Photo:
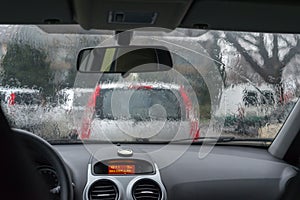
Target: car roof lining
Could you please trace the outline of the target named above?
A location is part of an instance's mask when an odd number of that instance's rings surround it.
[[[296,2],[289,0],[284,1],[258,0],[253,1],[247,0],[138,0],[105,0],[101,1],[93,0],[31,0],[25,1],[9,0],[5,0],[1,2],[0,24],[79,24],[85,29],[124,30],[141,27],[154,26],[173,29],[178,27],[220,30],[245,31],[293,33],[300,33],[300,27],[296,22],[300,21],[300,2]],[[157,12],[158,16],[155,24],[109,24],[107,20],[107,12],[112,9],[130,11],[150,11]]]

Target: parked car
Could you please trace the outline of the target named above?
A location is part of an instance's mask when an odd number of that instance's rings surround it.
[[[41,104],[42,102],[42,98],[39,90],[35,89],[21,88],[0,88],[1,100],[1,101],[3,104],[12,105],[32,105],[32,106]]]
[[[80,139],[97,139],[120,140],[120,135],[125,140],[131,141],[140,140],[166,141],[172,139],[186,138],[191,136],[195,138],[199,137],[200,133],[199,126],[199,111],[190,99],[183,86],[174,84],[145,82],[141,83],[134,83],[116,83],[100,84],[96,86],[95,90],[87,102],[87,108],[83,116],[80,134]],[[144,134],[145,126],[146,126],[149,134]]]
[[[21,88],[0,88],[1,98],[1,106],[5,113],[7,113],[12,124],[19,128],[30,130],[34,126],[40,123],[40,118],[36,117],[41,110],[42,106],[46,103],[41,94],[39,90],[35,89]]]

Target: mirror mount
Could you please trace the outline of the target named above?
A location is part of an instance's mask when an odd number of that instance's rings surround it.
[[[122,78],[127,78],[130,74],[130,72],[124,72],[126,73],[121,73]]]
[[[116,31],[116,33],[115,37],[117,41],[118,45],[123,46],[129,46],[131,42],[133,34],[133,31],[124,31],[126,32],[120,31]],[[123,34],[120,34],[121,33]]]

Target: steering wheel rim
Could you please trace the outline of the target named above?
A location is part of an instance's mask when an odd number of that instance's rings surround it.
[[[71,177],[70,173],[62,158],[58,152],[46,141],[30,132],[24,130],[16,129],[12,129],[13,133],[18,135],[18,136],[24,144],[32,146],[32,147],[40,152],[48,159],[52,166],[55,170],[60,184],[60,199],[63,200],[72,200],[73,198],[73,189]]]

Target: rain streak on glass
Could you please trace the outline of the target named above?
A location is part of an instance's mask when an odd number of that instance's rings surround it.
[[[75,80],[78,75],[75,64],[77,55],[80,49],[98,45],[108,38],[113,37],[113,33],[109,31],[100,31],[94,34],[48,34],[35,25],[1,25],[0,30],[0,64],[0,91],[1,105],[12,127],[28,130],[48,140],[67,140],[71,142],[80,139],[92,139],[103,140],[110,134],[111,140],[138,141],[171,141],[180,121],[183,128],[182,137],[205,136],[212,116],[218,120],[214,123],[215,127],[219,126],[218,119],[224,122],[221,136],[234,136],[238,138],[274,138],[285,121],[296,102],[300,92],[300,72],[298,68],[300,61],[299,53],[300,44],[299,35],[285,34],[254,33],[177,29],[171,33],[149,32],[139,32],[134,35],[141,41],[149,36],[162,39],[192,46],[200,45],[211,60],[218,68],[223,85],[215,96],[211,96],[208,86],[205,81],[205,76],[211,76],[208,71],[200,75],[194,67],[192,58],[188,56],[189,52],[185,52],[186,56],[180,56],[172,52],[174,68],[180,76],[173,71],[140,73],[131,73],[126,78],[118,74],[108,74],[88,76],[82,75],[80,80],[74,85]],[[162,127],[158,133],[150,134],[152,128],[160,125],[163,121]],[[192,89],[195,93],[198,101],[197,106],[190,96]],[[125,134],[122,130],[126,126],[132,131],[130,135]],[[212,97],[215,101],[218,105],[212,105]],[[216,112],[212,112],[212,106],[216,106]],[[128,99],[128,104],[123,104],[124,99]],[[112,109],[112,103],[117,105]],[[182,76],[186,81],[182,81]]]

